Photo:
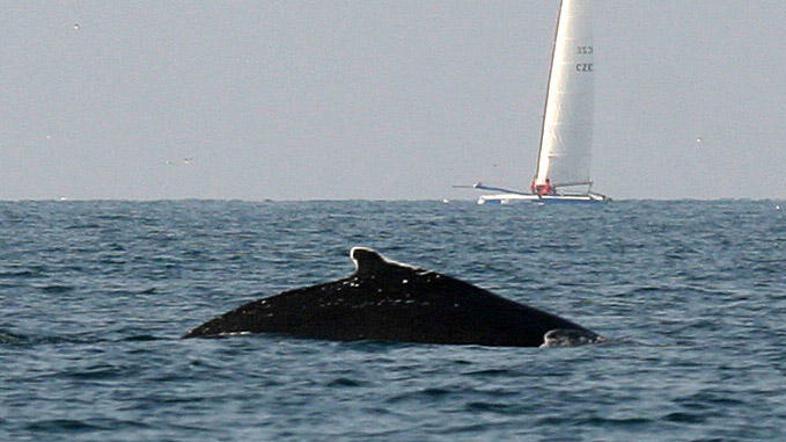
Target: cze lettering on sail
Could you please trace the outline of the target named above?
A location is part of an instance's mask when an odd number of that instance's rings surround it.
[[[580,64],[576,64],[576,71],[579,72],[593,72],[593,64],[591,63],[578,63]]]

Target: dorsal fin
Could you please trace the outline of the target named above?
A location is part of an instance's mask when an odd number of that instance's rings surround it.
[[[394,267],[401,267],[413,270],[417,268],[388,259],[373,249],[366,247],[353,247],[350,252],[350,256],[356,268],[356,274],[361,275],[373,274]]]

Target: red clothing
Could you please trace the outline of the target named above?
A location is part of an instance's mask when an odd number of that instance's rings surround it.
[[[551,184],[550,180],[548,178],[544,184],[536,184],[534,179],[532,182],[530,188],[532,193],[542,196],[547,195],[551,195],[555,194],[555,188]]]

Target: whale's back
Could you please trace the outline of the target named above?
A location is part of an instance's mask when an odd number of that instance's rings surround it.
[[[397,341],[445,344],[472,344],[494,346],[539,346],[544,344],[544,337],[551,329],[571,330],[596,336],[581,326],[544,311],[505,299],[488,291],[452,277],[390,261],[370,249],[355,248],[350,255],[358,268],[352,276],[337,281],[289,291],[243,305],[190,331],[185,337],[202,337],[244,333],[280,333],[298,337],[344,341],[363,340]]]

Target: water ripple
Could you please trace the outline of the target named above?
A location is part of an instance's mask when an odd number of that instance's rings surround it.
[[[784,321],[786,313],[786,217],[773,215],[772,202],[738,201],[696,202],[629,201],[590,211],[573,208],[493,208],[431,202],[313,202],[261,203],[230,201],[99,202],[0,202],[0,391],[0,440],[442,440],[786,440]],[[339,343],[265,335],[216,340],[179,340],[185,331],[211,316],[263,296],[344,276],[353,270],[347,250],[358,243],[377,248],[391,257],[460,277],[505,296],[568,317],[610,338],[606,344],[579,348],[540,350],[361,342]]]

